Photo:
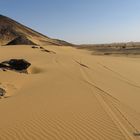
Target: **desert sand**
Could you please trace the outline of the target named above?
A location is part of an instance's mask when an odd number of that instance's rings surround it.
[[[0,61],[4,61],[13,58],[25,59],[31,63],[31,65],[28,69],[28,74],[8,70],[6,71],[0,71],[0,87],[6,90],[6,98],[0,98],[0,140],[136,140],[140,139],[139,133],[140,129],[140,57],[106,56],[91,55],[91,52],[70,47],[42,46],[51,52],[46,52],[39,49],[34,49],[29,46],[18,46],[12,46],[0,47]]]

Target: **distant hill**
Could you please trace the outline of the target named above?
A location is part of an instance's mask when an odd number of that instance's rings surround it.
[[[71,46],[72,44],[62,40],[54,39],[48,37],[23,25],[15,21],[14,20],[2,15],[0,15],[0,45],[32,45],[52,45],[63,46],[61,45],[69,46],[69,45]]]

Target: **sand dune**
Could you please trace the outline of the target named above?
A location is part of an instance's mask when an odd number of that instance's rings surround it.
[[[44,46],[44,49],[49,51],[43,51],[39,48],[32,48],[32,46],[10,46],[6,47],[0,47],[0,61],[2,61],[13,58],[25,59],[32,64],[28,70],[29,74],[20,73],[13,71],[0,71],[0,87],[6,90],[6,94],[7,98],[0,99],[0,140],[136,140],[140,139],[138,135],[140,131],[140,101],[139,103],[140,95],[140,79],[139,75],[140,67],[140,58],[104,56],[92,56],[88,51],[75,49],[76,48],[66,47]]]

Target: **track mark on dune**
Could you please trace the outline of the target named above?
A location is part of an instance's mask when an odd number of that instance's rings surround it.
[[[103,95],[106,96],[112,97],[111,98],[116,100],[116,101],[120,102],[119,100],[112,96],[110,94],[99,87],[94,83],[90,81],[84,70],[85,69],[80,67],[80,69],[82,73],[82,75],[84,79],[83,81],[85,82],[99,91],[101,92],[98,93],[94,93],[94,94],[99,102],[100,102],[103,107],[109,115],[113,120],[116,125],[119,129],[124,135],[125,137],[130,139],[131,140],[136,139],[133,136],[134,133],[139,133],[138,129],[132,124],[120,110],[112,104],[112,105],[115,109],[120,115],[129,125],[129,126],[133,128],[134,131],[130,134],[130,133],[121,122],[112,109],[108,103],[108,102],[105,101],[103,97]]]
[[[84,77],[84,82],[85,82],[90,85],[92,86],[101,92],[105,94],[105,96],[109,96],[110,98],[114,100],[120,104],[120,101],[116,98],[112,96],[112,95],[105,91],[94,83],[89,81],[90,80],[86,80]],[[116,108],[116,109],[121,115],[129,124],[135,131],[136,132],[138,132],[137,128],[135,128],[135,126],[129,121],[130,120],[126,118],[124,114],[123,116],[123,114],[120,110]],[[80,69],[85,70],[85,71],[89,69],[85,69],[87,68],[91,69],[86,65],[84,65],[84,66],[80,64],[83,64],[78,61],[74,59],[73,58],[74,62],[75,62],[79,65],[83,67],[80,67]],[[77,79],[82,80],[81,78],[77,77]]]
[[[130,85],[137,88],[140,88],[140,86],[137,85],[132,83],[134,81],[131,81],[127,78],[121,74],[117,72],[106,66],[100,63],[97,63],[100,65],[105,69],[113,73],[121,78],[120,80],[121,80]]]
[[[73,60],[81,66],[86,68],[90,68],[88,66],[76,60]]]

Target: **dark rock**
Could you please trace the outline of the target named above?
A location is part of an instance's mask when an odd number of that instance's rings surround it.
[[[0,97],[4,96],[6,92],[4,89],[0,88]]]
[[[2,62],[1,64],[0,62],[0,68],[4,69],[8,69],[13,70],[22,71],[27,70],[27,69],[31,64],[25,60],[23,59],[10,59],[10,60]]]
[[[40,49],[45,49],[42,47],[40,47]]]
[[[134,132],[133,135],[136,136],[140,136],[140,132]]]
[[[39,48],[35,46],[34,46],[30,47],[34,49]]]
[[[0,68],[8,68],[8,66],[6,64],[0,63]]]
[[[29,38],[22,36],[20,36],[16,38],[9,42],[7,45],[37,45],[35,43],[28,39]]]

